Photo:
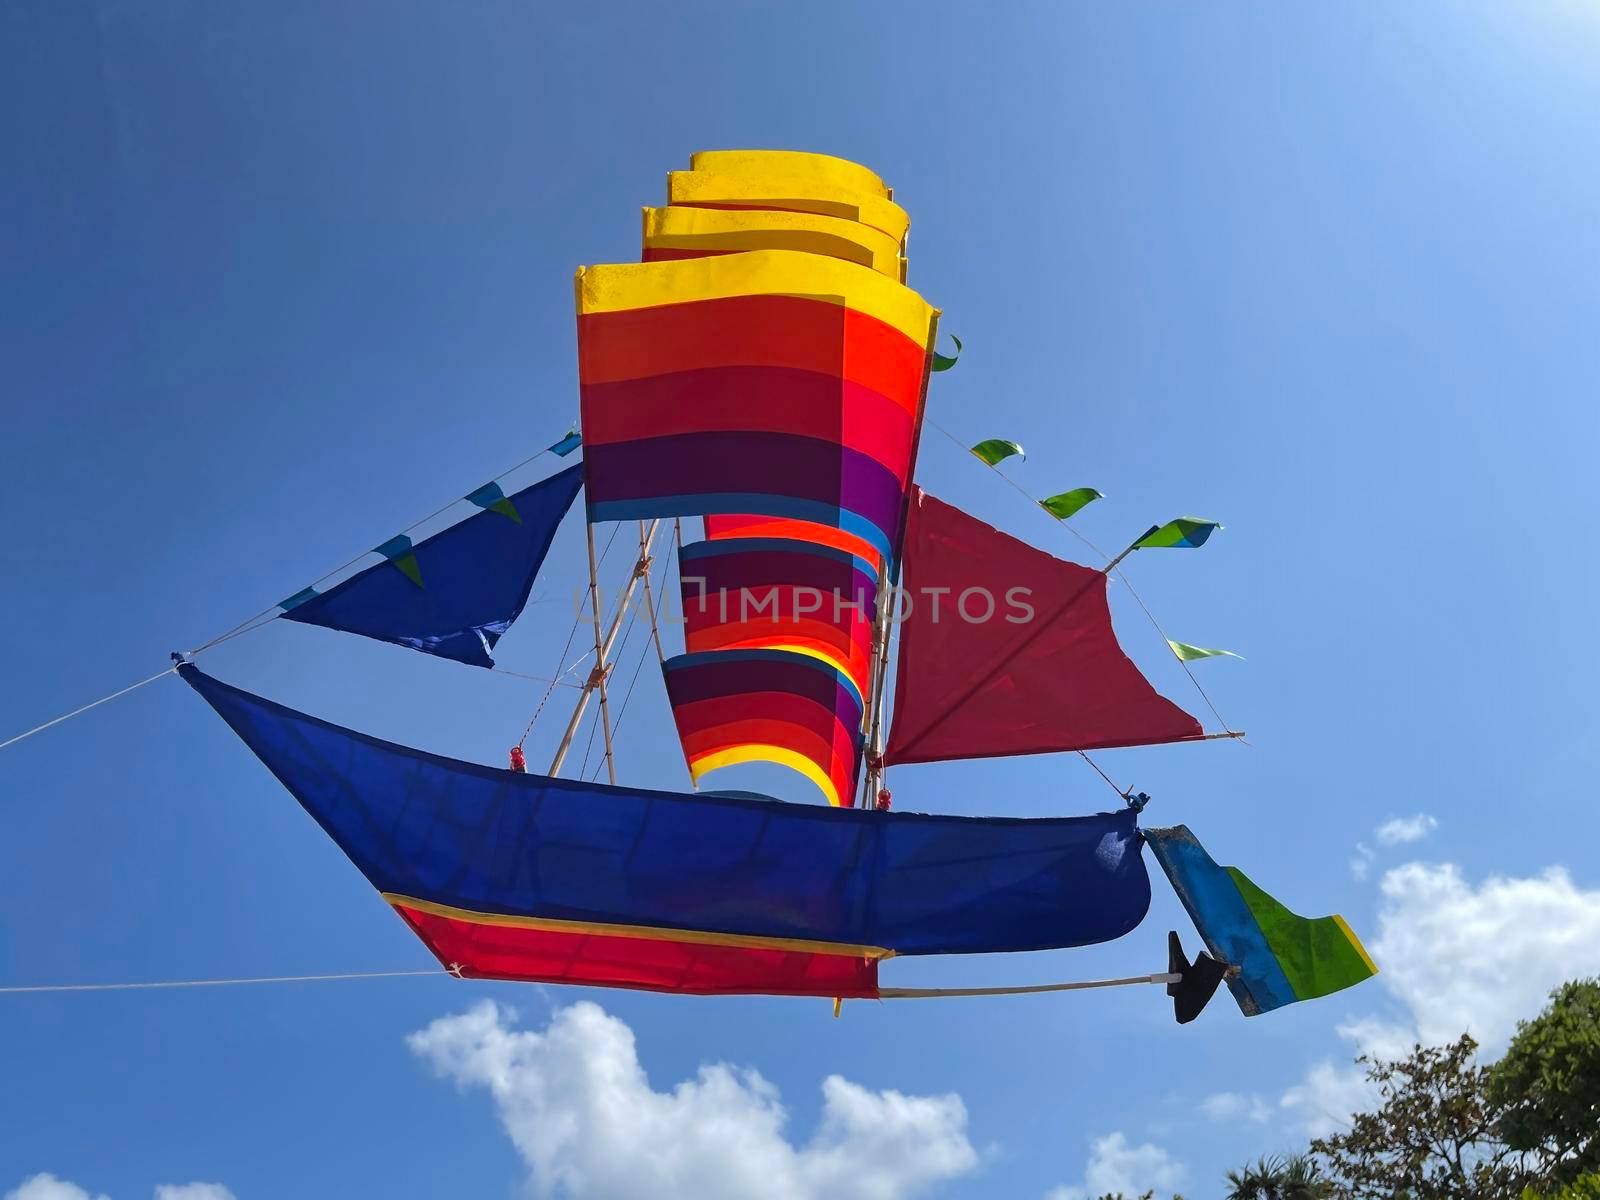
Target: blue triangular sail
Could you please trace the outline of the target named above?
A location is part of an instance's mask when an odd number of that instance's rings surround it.
[[[509,497],[415,545],[385,555],[390,560],[367,569],[321,594],[299,593],[285,604],[284,618],[378,639],[471,665],[493,668],[492,649],[524,607],[557,528],[581,487],[582,465],[578,464]]]

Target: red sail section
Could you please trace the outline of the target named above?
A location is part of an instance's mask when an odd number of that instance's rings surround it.
[[[1116,643],[1102,572],[1054,558],[917,489],[913,490],[905,544],[903,613],[891,735],[883,760],[891,764],[1178,742],[1203,736],[1199,722],[1155,691]]]

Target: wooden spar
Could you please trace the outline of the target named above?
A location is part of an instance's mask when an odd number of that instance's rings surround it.
[[[640,564],[643,568],[643,582],[646,610],[650,618],[651,631],[659,662],[664,663],[665,658],[660,637],[650,575],[651,563],[650,550],[645,521],[639,520],[640,546]],[[653,537],[653,525],[650,537]]]
[[[882,779],[881,761],[883,732],[882,713],[886,679],[890,622],[895,586],[886,571],[881,571],[873,631],[873,657],[870,676],[870,705],[867,770],[864,780],[861,807],[874,808]]]
[[[609,654],[616,640],[635,588],[641,578],[647,577],[650,562],[649,551],[659,527],[659,520],[653,520],[642,533],[640,555],[624,589],[609,629],[602,638],[600,630],[599,592],[591,526],[588,534],[590,562],[590,599],[596,636],[596,663],[582,689],[548,772],[552,776],[558,775],[585,713],[591,693],[598,689],[600,693],[610,782],[615,783],[605,679]]]
[[[1032,994],[1147,984],[1162,985],[1180,982],[1183,977],[1175,973],[1155,973],[1141,976],[1051,984],[981,988],[879,988],[877,999],[944,998]]]
[[[607,651],[602,638],[597,572],[597,563],[592,524],[586,524],[591,600],[596,659],[592,676],[599,690],[601,714],[604,736],[604,750],[609,784],[615,785],[614,755],[609,717],[609,707],[606,683],[607,667]],[[625,602],[618,609],[618,618],[626,607]],[[637,575],[636,570],[629,582],[629,589]]]
[[[893,572],[886,557],[880,557],[880,575],[874,626],[873,659],[871,666],[867,750],[868,766],[863,785],[862,807],[874,807],[883,782],[883,706],[886,687],[892,614],[898,608],[898,583],[901,564],[897,558]],[[926,410],[926,403],[941,311],[934,309],[930,316],[914,430],[915,434],[906,473],[906,488],[893,545],[896,556],[903,554],[912,497],[913,480]],[[908,229],[901,245],[901,282],[904,283]]]

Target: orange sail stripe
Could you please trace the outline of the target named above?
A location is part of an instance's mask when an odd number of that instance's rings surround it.
[[[913,414],[916,409],[927,351],[892,326],[868,314],[833,303],[786,295],[746,295],[585,314],[578,318],[583,355],[580,365],[580,384],[597,384],[724,366],[789,367],[839,376],[889,397]]]

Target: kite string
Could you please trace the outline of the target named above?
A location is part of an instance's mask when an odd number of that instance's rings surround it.
[[[165,981],[26,985],[0,986],[0,994],[166,989],[196,987],[327,981],[431,976],[462,978],[458,973],[443,967],[424,970],[386,971],[263,977],[202,979]]]
[[[178,670],[174,665],[146,678],[110,693],[1,742],[0,751],[61,723],[144,686]],[[269,624],[281,615],[274,604],[189,652],[188,657],[192,658],[225,642]],[[552,451],[547,447],[493,477],[496,482],[510,475]],[[458,497],[408,526],[401,533],[408,533],[439,516],[460,501]],[[357,563],[371,551],[366,551],[312,581],[313,586],[341,573]]]
[[[1151,625],[1170,647],[1170,640],[1163,627],[1122,570],[1118,568],[1111,573],[1129,592]],[[1213,701],[1188,664],[1181,657],[1178,662],[1202,699],[1223,730],[1231,729]],[[1056,518],[1052,515],[1052,521],[1061,526],[1100,557],[1110,560],[1113,557],[1080,532],[1067,520]],[[1015,481],[997,467],[990,464],[990,471],[1028,501],[1031,508],[1040,508],[1040,503]],[[967,454],[971,452],[961,441],[926,414],[923,423],[930,425]]]
[[[148,677],[26,731],[0,743],[0,750],[5,748],[146,685],[176,671],[178,666],[174,665]]]

